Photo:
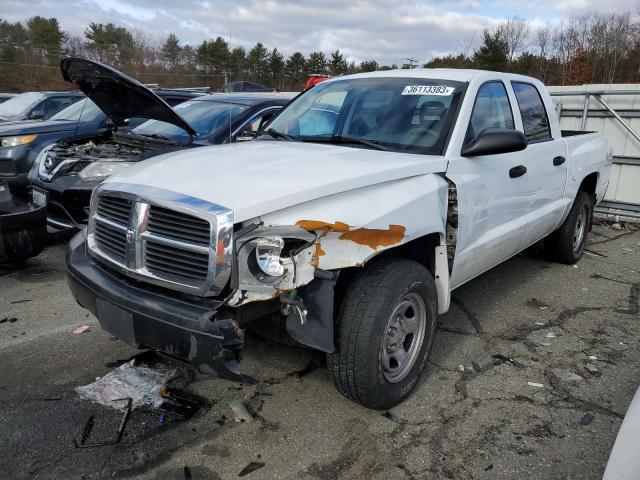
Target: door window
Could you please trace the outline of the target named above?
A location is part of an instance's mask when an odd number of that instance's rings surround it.
[[[489,128],[497,128],[514,129],[514,120],[506,89],[503,83],[498,81],[484,83],[478,91],[467,132],[466,141],[471,141],[477,137],[481,132]]]
[[[516,82],[512,82],[513,87],[520,111],[522,119],[525,134],[529,142],[542,141],[551,139],[551,133],[547,113],[539,93],[535,86],[526,83]]]

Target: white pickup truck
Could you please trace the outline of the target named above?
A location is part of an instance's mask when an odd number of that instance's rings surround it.
[[[298,342],[327,353],[328,366],[339,391],[353,401],[375,409],[389,408],[408,396],[423,370],[435,336],[437,315],[448,311],[451,291],[542,239],[549,254],[562,263],[579,261],[591,223],[594,205],[604,197],[612,164],[605,139],[596,133],[561,132],[550,95],[539,81],[525,76],[473,70],[418,69],[369,73],[336,78],[316,86],[293,100],[254,141],[166,154],[131,167],[110,178],[93,193],[89,227],[71,241],[67,259],[70,286],[76,301],[96,315],[105,331],[135,346],[154,349],[190,362],[203,371],[236,376],[245,325],[275,321]]]

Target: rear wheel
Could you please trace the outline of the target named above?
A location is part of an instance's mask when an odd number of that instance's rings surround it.
[[[351,284],[342,303],[337,330],[337,350],[328,356],[328,366],[338,390],[349,399],[370,408],[385,409],[396,405],[409,395],[416,384],[425,366],[434,339],[437,311],[437,298],[435,286],[431,273],[419,263],[402,259],[390,259],[370,264]]]
[[[586,192],[580,190],[577,194],[569,214],[560,228],[548,236],[545,240],[545,248],[550,258],[556,261],[567,264],[575,264],[581,257],[583,252],[593,213],[593,202],[591,196]]]

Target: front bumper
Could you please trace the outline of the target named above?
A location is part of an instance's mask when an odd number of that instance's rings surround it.
[[[202,372],[236,380],[244,380],[238,369],[238,362],[244,339],[242,331],[234,320],[218,318],[217,308],[222,304],[199,305],[180,299],[168,296],[163,292],[140,288],[97,264],[86,252],[85,234],[81,232],[71,240],[67,253],[66,262],[69,286],[76,301],[98,318],[102,328],[114,336],[136,347],[153,349],[194,365]]]
[[[50,182],[43,181],[39,179],[32,180],[32,185],[48,192],[48,216],[47,220],[49,226],[59,230],[72,229],[78,230],[87,224],[89,212],[91,193],[101,182],[85,182],[76,175],[70,175],[56,178]]]
[[[46,207],[37,207],[27,200],[14,195],[9,202],[0,203],[0,262],[14,262],[38,255],[43,249],[47,240],[46,218],[47,212]]]

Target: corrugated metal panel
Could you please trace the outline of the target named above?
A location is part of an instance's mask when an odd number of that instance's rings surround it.
[[[614,166],[605,199],[610,204],[616,205],[623,210],[628,209],[630,204],[640,206],[640,142],[629,133],[624,127],[593,95],[600,94],[602,99],[627,123],[636,134],[640,134],[640,84],[614,84],[610,85],[597,84],[577,86],[554,86],[548,87],[556,104],[556,109],[560,114],[560,125],[563,130],[582,130],[585,95],[575,95],[579,92],[592,95],[589,101],[584,130],[601,132],[607,139],[614,155]],[[572,95],[561,95],[564,92]]]

